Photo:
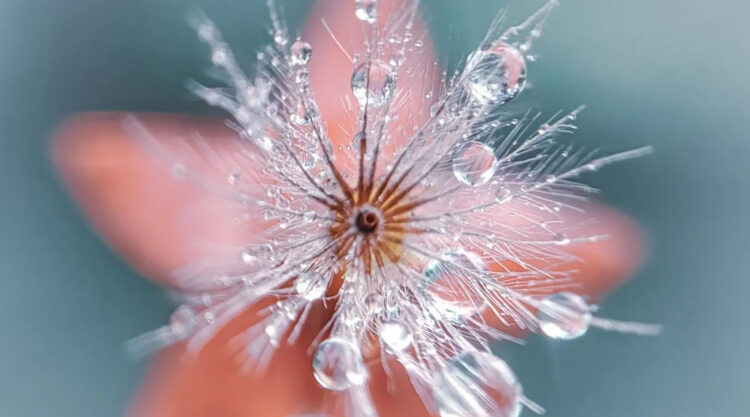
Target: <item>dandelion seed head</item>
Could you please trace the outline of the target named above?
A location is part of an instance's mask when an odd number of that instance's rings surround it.
[[[441,73],[435,62],[423,62],[425,42],[414,28],[418,10],[414,1],[384,16],[375,0],[354,0],[354,13],[365,34],[364,46],[353,51],[323,22],[333,41],[352,65],[350,96],[340,98],[343,109],[353,117],[349,126],[331,126],[323,117],[310,72],[317,53],[306,40],[291,38],[271,0],[272,43],[257,54],[257,66],[249,76],[212,22],[202,15],[192,19],[200,40],[209,46],[211,63],[223,74],[224,87],[189,83],[191,90],[208,104],[225,110],[237,135],[237,146],[229,153],[200,138],[185,138],[184,145],[204,157],[216,176],[201,174],[179,160],[135,117],[125,124],[154,156],[170,166],[175,176],[236,203],[243,213],[236,224],[252,226],[253,240],[210,259],[198,259],[177,274],[184,302],[168,325],[132,341],[132,348],[154,348],[184,340],[189,352],[196,353],[226,324],[252,305],[267,302],[259,321],[234,338],[247,365],[262,370],[282,342],[296,343],[312,306],[326,305],[332,316],[312,344],[312,373],[323,388],[343,392],[359,415],[377,416],[366,388],[369,372],[363,361],[373,350],[396,359],[404,368],[428,409],[444,417],[470,416],[515,417],[524,406],[539,413],[542,409],[525,397],[519,382],[506,363],[490,353],[489,342],[515,337],[490,326],[484,317],[493,316],[505,325],[559,339],[579,338],[590,326],[645,335],[659,331],[653,326],[594,318],[593,308],[569,288],[571,272],[554,267],[576,259],[565,250],[573,243],[594,242],[601,237],[583,235],[565,216],[591,189],[577,181],[580,174],[648,152],[648,147],[603,157],[558,144],[557,137],[576,131],[573,123],[581,108],[546,120],[534,113],[505,109],[525,88],[531,49],[556,1],[551,1],[522,23],[502,30],[501,20],[493,24],[482,45],[470,54],[463,69],[443,76],[440,88],[423,92],[410,86],[420,71]],[[344,142],[332,140],[333,131],[348,138]]]

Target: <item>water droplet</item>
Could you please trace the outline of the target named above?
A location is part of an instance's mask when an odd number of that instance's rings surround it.
[[[189,336],[196,329],[197,325],[196,315],[192,308],[186,305],[182,305],[174,311],[170,317],[170,330],[175,337],[179,339],[183,339]]]
[[[497,193],[495,199],[498,204],[504,204],[512,200],[513,196],[513,194],[511,190],[507,188],[501,188]]]
[[[361,107],[367,106],[380,107],[387,103],[390,99],[395,88],[396,78],[390,67],[384,63],[377,61],[361,63],[353,72],[351,80],[351,86],[354,95]],[[368,65],[369,67],[369,81],[368,78]]]
[[[486,307],[486,302],[481,295],[467,290],[466,282],[475,280],[488,271],[486,264],[477,254],[463,250],[444,252],[440,259],[435,259],[427,263],[423,273],[435,306],[446,318],[456,320],[479,313]]]
[[[281,31],[278,31],[274,33],[274,41],[277,45],[281,46],[286,45],[288,41],[287,37],[285,33]]]
[[[375,23],[377,18],[377,0],[355,0],[355,15],[359,20],[367,22],[371,24]]]
[[[237,185],[241,177],[241,174],[238,172],[232,172],[228,177],[228,181],[230,185],[235,186]]]
[[[299,274],[295,281],[295,289],[303,298],[309,301],[313,301],[322,298],[325,294],[328,284],[328,283],[324,276],[316,272],[310,271],[306,271]]]
[[[490,147],[480,142],[472,141],[464,144],[459,150],[453,160],[453,170],[454,174],[459,181],[470,186],[479,186],[487,183],[494,174],[496,170],[495,159],[494,153]]]
[[[516,417],[520,414],[522,407],[521,403],[523,399],[522,388],[515,375],[508,365],[498,357],[486,352],[470,351],[461,354],[451,359],[441,371],[434,389],[434,395],[437,408],[441,417]]]
[[[371,314],[378,314],[383,311],[383,297],[379,294],[375,293],[371,293],[365,298],[364,302],[368,309]]]
[[[226,64],[229,58],[229,53],[227,49],[223,47],[219,47],[214,50],[211,56],[212,63],[217,66],[222,66]]]
[[[398,67],[404,63],[406,58],[405,53],[401,50],[396,50],[392,52],[389,58],[389,64],[393,67]]]
[[[379,334],[382,341],[392,350],[398,352],[402,351],[410,346],[412,342],[412,334],[408,327],[400,321],[390,320],[381,324]]]
[[[246,249],[244,250],[243,250],[241,254],[241,258],[244,263],[249,264],[253,263],[257,258],[253,252],[252,250]]]
[[[313,359],[313,365],[314,375],[319,384],[325,388],[334,391],[341,391],[349,388],[353,386],[358,386],[364,384],[367,380],[369,376],[368,371],[363,362],[360,351],[355,345],[348,341],[337,337],[333,337],[324,341],[318,346]]]
[[[315,219],[317,215],[315,211],[309,210],[311,211],[306,211],[303,215],[303,220],[308,223],[312,223]]]
[[[479,105],[485,105],[489,103],[502,104],[511,100],[523,90],[526,82],[526,65],[523,55],[513,46],[503,43],[496,43],[481,51],[477,51],[470,56],[465,70],[467,74],[466,81],[469,94]]]
[[[566,292],[548,295],[542,302],[538,314],[537,314],[542,332],[547,336],[554,339],[562,339],[567,340],[579,337],[586,333],[591,320],[591,314],[590,309],[584,298],[574,293]]]
[[[307,64],[310,60],[312,55],[312,48],[310,44],[306,42],[302,41],[297,41],[292,44],[291,49],[291,57],[293,65],[303,65]]]

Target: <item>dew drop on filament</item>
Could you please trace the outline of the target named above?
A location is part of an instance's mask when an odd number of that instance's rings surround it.
[[[334,391],[341,391],[356,386],[364,384],[367,380],[369,375],[367,369],[364,364],[359,349],[350,342],[344,339],[336,337],[332,337],[322,342],[318,347],[313,358],[313,367],[314,375],[318,383],[324,388]]]
[[[589,306],[583,298],[576,294],[568,292],[562,292],[549,295],[542,302],[538,314],[540,329],[549,338],[567,340],[577,338],[585,334],[589,326],[591,319],[591,310]]]
[[[478,105],[495,104],[502,104],[511,100],[523,90],[526,82],[526,64],[523,55],[513,46],[503,43],[495,43],[484,49],[473,53],[468,60],[467,67],[466,84],[470,96]]]
[[[295,281],[295,288],[299,295],[303,297],[305,300],[312,301],[322,298],[325,294],[328,283],[324,276],[314,271],[306,271],[301,273],[300,273]]]
[[[351,78],[351,85],[353,93],[361,108],[366,105],[374,107],[379,107],[385,105],[390,99],[395,88],[396,78],[390,66],[382,62],[377,61],[365,62],[356,67]],[[368,78],[368,65],[369,67],[369,81]]]
[[[170,318],[170,329],[175,337],[179,339],[183,339],[190,335],[197,327],[197,321],[195,312],[189,307],[184,304],[176,309]]]
[[[480,142],[472,141],[464,144],[457,152],[453,160],[452,166],[455,177],[462,183],[473,187],[482,185],[488,182],[492,177],[496,170],[495,158],[494,153],[490,147]]]
[[[296,65],[303,65],[307,64],[310,60],[312,55],[312,48],[309,43],[302,41],[297,41],[292,44],[291,49],[291,55],[292,63]]]
[[[355,0],[355,16],[360,20],[372,24],[376,22],[377,16],[377,0]]]
[[[436,308],[446,319],[458,320],[481,312],[486,305],[486,301],[478,294],[468,291],[466,280],[473,280],[487,273],[488,269],[484,262],[477,254],[463,250],[444,252],[440,259],[434,259],[427,263],[423,272],[429,292]]]
[[[523,399],[522,388],[515,375],[507,364],[499,358],[487,352],[471,351],[460,354],[448,361],[441,371],[434,389],[435,401],[440,417],[516,417],[521,413]]]
[[[381,324],[379,332],[380,339],[384,342],[387,347],[396,352],[402,351],[412,344],[412,335],[407,325],[400,321],[392,320],[388,320]]]

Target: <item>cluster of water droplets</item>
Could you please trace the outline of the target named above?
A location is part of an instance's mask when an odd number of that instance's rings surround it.
[[[348,175],[335,176],[333,149],[311,92],[309,64],[313,58],[313,47],[303,40],[291,38],[272,7],[273,45],[258,54],[259,70],[254,80],[245,77],[215,27],[205,20],[197,26],[200,38],[211,47],[211,62],[227,74],[235,93],[194,84],[193,90],[209,104],[223,108],[235,117],[230,125],[259,151],[241,154],[257,172],[232,166],[222,177],[240,203],[254,213],[241,220],[256,225],[262,221],[267,242],[249,245],[233,253],[233,265],[218,273],[214,288],[191,282],[193,292],[206,294],[186,302],[173,315],[169,324],[138,341],[160,346],[186,339],[190,350],[197,351],[220,327],[249,305],[270,295],[279,300],[264,311],[261,321],[238,337],[251,360],[264,365],[286,336],[291,344],[299,335],[310,306],[335,301],[336,311],[325,331],[327,338],[315,341],[311,367],[316,381],[325,389],[345,393],[367,417],[376,415],[367,390],[369,371],[364,359],[377,347],[403,364],[426,404],[443,417],[517,417],[524,406],[538,413],[544,411],[524,396],[522,386],[508,365],[489,351],[488,339],[515,339],[485,323],[484,314],[494,314],[503,323],[559,340],[575,339],[592,327],[642,334],[659,332],[654,326],[608,320],[592,315],[597,310],[580,295],[560,290],[552,280],[569,276],[547,271],[513,272],[504,262],[523,266],[522,257],[548,258],[561,263],[572,259],[562,249],[578,240],[557,228],[555,216],[564,204],[551,202],[541,192],[559,185],[555,192],[581,191],[570,179],[608,163],[642,154],[627,152],[574,165],[569,149],[553,149],[553,135],[570,131],[578,110],[528,130],[529,121],[497,116],[525,88],[531,43],[541,35],[542,25],[557,1],[552,0],[519,26],[489,36],[452,78],[446,76],[443,90],[418,98],[429,105],[426,125],[398,127],[410,141],[372,172],[372,178],[392,178],[414,192],[401,216],[390,214],[398,234],[384,245],[388,260],[380,260],[379,273],[367,273],[354,246],[342,254],[330,239],[336,219],[330,208],[345,203]],[[350,83],[360,121],[375,115],[387,133],[388,123],[396,119],[402,90],[398,80],[410,53],[425,45],[410,32],[416,9],[404,13],[403,34],[379,28],[377,0],[350,0],[368,38],[364,57],[353,53]],[[366,142],[377,129],[359,125],[352,134],[352,145],[339,149],[353,162],[360,141]],[[550,222],[515,214],[518,205],[554,215]],[[511,222],[529,222],[527,230],[491,219],[499,205]],[[175,165],[178,176],[185,179],[190,173],[185,166]],[[343,278],[336,295],[331,287],[337,273]],[[247,185],[260,177],[271,178],[260,187]],[[381,222],[392,207],[382,201]],[[150,134],[139,126],[142,137]]]

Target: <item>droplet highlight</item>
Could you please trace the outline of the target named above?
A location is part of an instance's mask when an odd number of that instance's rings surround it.
[[[352,91],[360,106],[361,107],[369,106],[376,107],[381,107],[389,102],[394,91],[396,82],[396,78],[390,66],[384,63],[377,61],[363,63],[356,67],[351,78],[351,85]],[[369,68],[369,77],[368,74],[368,66]]]
[[[337,337],[333,337],[326,340],[319,345],[313,358],[313,366],[314,376],[319,384],[325,388],[334,391],[342,391],[354,386],[358,386],[364,384],[367,380],[369,375],[367,369],[364,364],[359,349],[349,341]]]
[[[521,413],[523,400],[522,387],[515,375],[508,365],[499,358],[487,352],[470,351],[461,354],[448,361],[440,373],[434,389],[434,395],[436,406],[441,417],[517,417]]]
[[[521,52],[513,46],[503,43],[495,43],[485,49],[477,51],[470,56],[466,69],[466,87],[471,98],[479,105],[496,104],[503,104],[513,99],[522,91],[526,83],[527,70],[525,60]]]
[[[471,141],[460,147],[454,158],[452,166],[455,177],[462,183],[474,187],[482,185],[488,182],[492,177],[496,170],[496,161],[493,150],[488,146],[480,142]]]
[[[307,271],[300,273],[295,281],[295,289],[305,300],[310,301],[318,300],[324,296],[328,285],[328,282],[322,274],[312,271]]]
[[[555,339],[569,340],[577,338],[585,334],[589,327],[591,320],[591,309],[584,299],[584,298],[576,294],[568,292],[562,292],[549,295],[542,302],[537,315],[539,320],[539,325],[542,332],[548,337]]]
[[[488,272],[487,266],[481,258],[475,253],[463,250],[444,252],[440,259],[435,259],[428,262],[423,272],[428,289],[436,308],[446,319],[458,320],[481,312],[486,306],[486,302],[481,295],[470,291],[475,286],[469,286],[466,281],[475,280]]]
[[[405,323],[395,320],[389,320],[382,323],[379,332],[380,339],[385,343],[385,345],[393,351],[398,352],[403,351],[411,345],[413,338],[411,331]]]

